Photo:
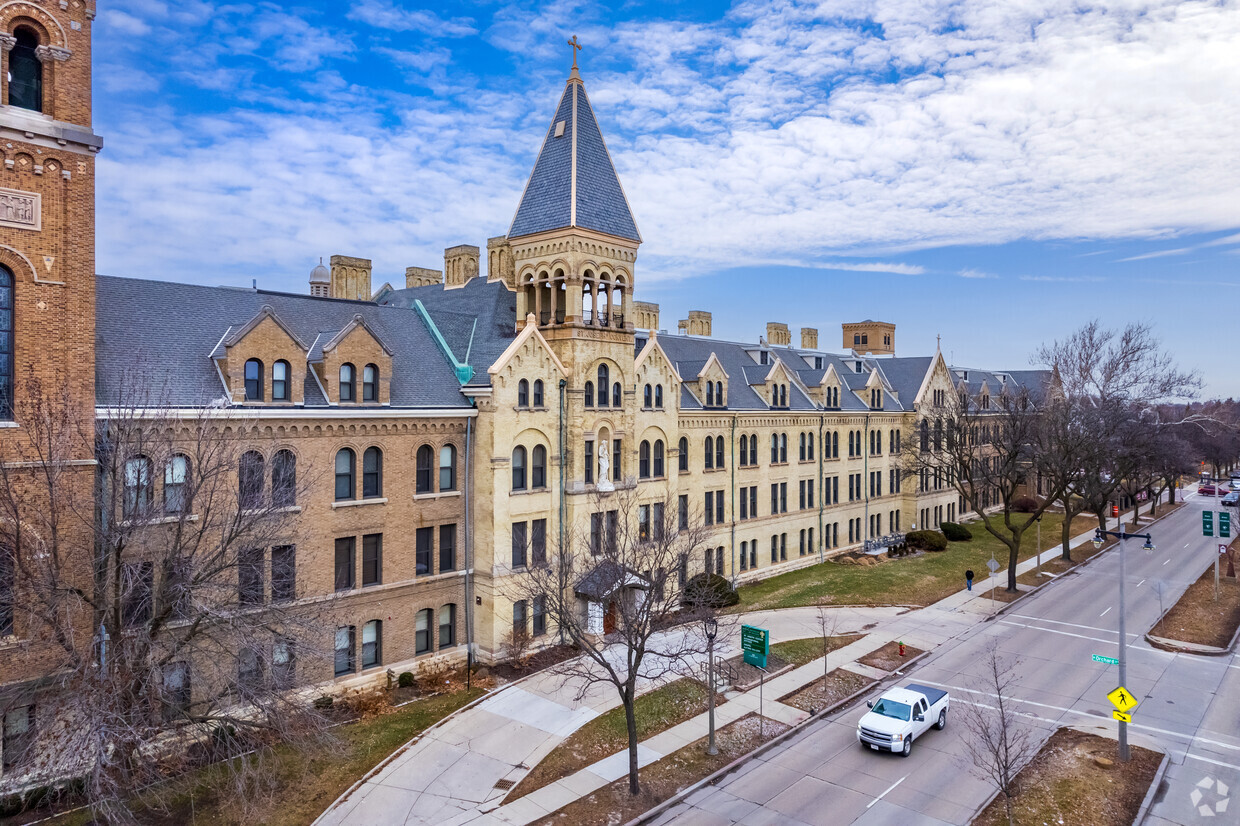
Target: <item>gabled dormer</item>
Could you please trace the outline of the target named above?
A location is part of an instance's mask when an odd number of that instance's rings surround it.
[[[696,380],[691,388],[701,404],[707,408],[723,408],[728,406],[728,396],[729,376],[713,351],[697,375]]]
[[[841,389],[843,384],[832,362],[827,368],[818,386],[819,390],[819,401],[827,410],[838,410],[841,406]]]
[[[885,386],[877,369],[872,369],[862,391],[863,399],[871,411],[882,411],[884,407]]]
[[[392,351],[359,313],[338,331],[322,331],[310,348],[307,360],[330,405],[390,405],[390,382],[392,370]]]
[[[560,380],[569,378],[569,372],[557,356],[536,324],[530,318],[513,341],[488,369],[496,410],[542,410],[548,408],[552,393],[557,393]]]
[[[772,409],[787,409],[790,405],[790,401],[793,381],[791,373],[780,358],[775,356],[770,370],[761,376],[761,384],[750,382],[755,389],[764,399]]]
[[[216,365],[228,399],[235,404],[302,404],[306,354],[309,348],[276,314],[271,306],[265,306],[246,323],[227,328],[210,356]]]
[[[650,336],[635,362],[636,382],[643,409],[659,411],[666,410],[676,411],[679,406],[679,389],[681,378],[676,368],[658,341],[657,333],[652,330]]]

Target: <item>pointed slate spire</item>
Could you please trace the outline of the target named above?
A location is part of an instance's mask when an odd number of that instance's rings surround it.
[[[507,236],[514,238],[556,229],[578,228],[591,230],[638,242],[641,238],[577,69],[573,67],[571,73]]]

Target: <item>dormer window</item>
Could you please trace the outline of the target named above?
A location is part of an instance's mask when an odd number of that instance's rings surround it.
[[[883,405],[882,402],[882,390],[878,388],[872,388],[870,394],[870,408],[873,410],[881,410]]]
[[[664,409],[663,388],[661,384],[655,386],[654,405],[656,409]]]
[[[824,362],[822,356],[816,356],[814,360],[815,369],[823,369]]]
[[[981,406],[983,410],[990,410],[990,398],[989,394],[984,394],[981,398]]]
[[[30,27],[20,26],[13,33],[16,41],[9,55],[9,68],[8,77],[10,105],[38,112],[43,112],[43,67],[37,53],[40,43],[37,35]]]
[[[532,405],[536,408],[542,408],[544,405],[544,385],[542,380],[536,380],[533,384]]]
[[[854,371],[859,374],[863,372],[863,363],[861,360],[857,360],[854,364]]]
[[[363,371],[363,393],[362,400],[365,402],[376,402],[379,400],[378,395],[378,385],[379,371],[377,366],[373,364],[367,364]]]
[[[289,377],[289,365],[287,361],[280,360],[273,363],[272,376],[272,401],[290,401],[288,375]]]
[[[262,361],[255,359],[245,361],[244,373],[245,383],[245,401],[264,401],[263,374],[264,370]]]
[[[350,363],[345,363],[340,367],[339,382],[339,398],[340,402],[356,402],[356,373],[354,365]]]
[[[769,352],[764,350],[759,352],[759,363],[763,365],[769,364]]]
[[[714,382],[708,381],[706,384],[706,406],[711,407],[715,406],[714,387]]]

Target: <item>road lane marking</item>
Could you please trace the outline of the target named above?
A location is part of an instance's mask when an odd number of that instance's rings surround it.
[[[1046,619],[1029,615],[1011,614],[1012,617],[1032,620],[1038,622],[1061,625],[1117,635],[1119,633],[1114,630],[1068,622]],[[1128,636],[1136,637],[1140,635],[1133,633]],[[1042,629],[1046,631],[1051,629]]]
[[[895,789],[901,783],[906,779],[908,775],[906,775],[894,783],[872,801],[865,807],[868,809],[874,805],[891,791]]]
[[[1171,560],[1169,559],[1167,560],[1165,560],[1163,564],[1164,566],[1170,562]]]
[[[1111,611],[1113,606],[1108,606],[1099,616],[1100,618],[1110,611],[1110,609]]]
[[[1020,623],[1015,623],[1000,619],[1000,623],[1016,627],[1021,627],[1033,630],[1062,635],[1114,645],[1116,641],[1059,630]],[[1132,647],[1130,651],[1139,651],[1147,653],[1159,654],[1170,657],[1174,657],[1175,653],[1152,648],[1138,648]]]
[[[1138,583],[1137,587],[1139,587],[1144,584],[1146,580],[1144,578],[1142,581]]]

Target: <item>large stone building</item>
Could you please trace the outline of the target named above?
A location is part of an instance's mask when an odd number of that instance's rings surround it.
[[[819,350],[817,328],[803,328],[796,347],[787,324],[772,322],[754,344],[715,339],[709,311],[691,310],[675,335],[661,334],[658,305],[634,301],[640,234],[578,71],[570,75],[507,234],[487,240],[485,278],[479,246],[447,248],[442,269],[408,267],[403,288],[373,287],[369,259],[337,255],[313,268],[308,295],[94,276],[93,263],[93,157],[102,144],[90,131],[89,35],[94,3],[26,0],[0,8],[0,36],[7,75],[0,115],[8,180],[0,190],[0,382],[18,394],[4,397],[0,458],[15,468],[29,460],[20,408],[23,375],[67,390],[70,403],[102,418],[128,404],[127,381],[160,388],[141,403],[160,410],[220,418],[255,443],[236,473],[276,490],[294,473],[308,481],[302,497],[287,503],[292,525],[287,542],[255,550],[257,568],[272,572],[245,599],[262,604],[332,601],[333,619],[320,641],[335,658],[297,674],[298,682],[349,688],[433,661],[502,658],[514,624],[548,640],[553,636],[537,606],[513,597],[512,581],[569,537],[596,534],[616,518],[606,499],[624,490],[649,507],[669,501],[706,522],[710,547],[688,566],[743,581],[814,564],[888,534],[959,518],[959,500],[941,476],[902,477],[899,452],[909,438],[926,438],[926,419],[955,391],[1002,393],[1033,380],[1028,374],[952,370],[940,355],[896,357],[893,323],[843,324],[844,351]],[[29,689],[45,665],[23,636],[21,574],[0,555],[0,695],[6,735],[38,727]],[[177,469],[141,470],[151,502],[167,501]],[[75,458],[82,468],[72,484],[91,486],[90,452]]]

